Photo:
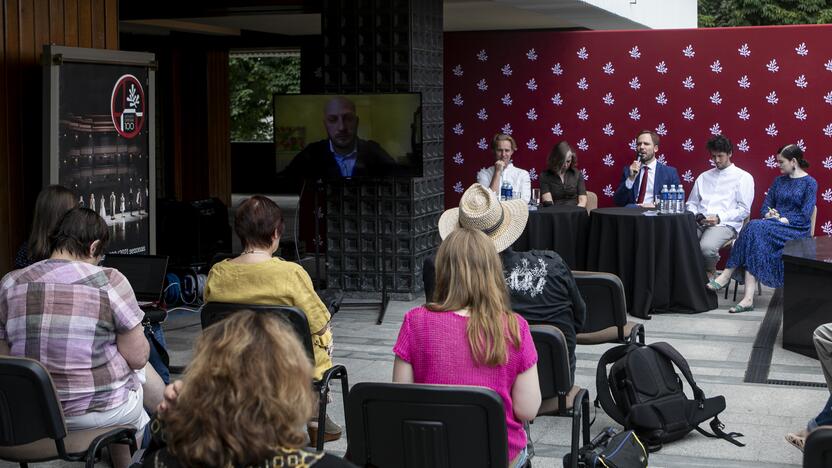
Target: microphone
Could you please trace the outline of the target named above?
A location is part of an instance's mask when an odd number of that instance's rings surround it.
[[[630,172],[631,176],[631,177],[635,177],[641,169],[641,164],[643,164],[642,157],[642,155],[636,149],[635,153],[636,159],[635,157],[634,163],[638,162],[639,164],[639,169],[634,171],[631,164]]]

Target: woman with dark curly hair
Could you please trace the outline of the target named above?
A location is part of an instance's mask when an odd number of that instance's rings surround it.
[[[567,141],[561,141],[551,149],[547,161],[547,170],[540,175],[541,201],[545,204],[586,206],[587,200],[586,190],[582,173],[577,168],[577,157]]]
[[[227,467],[352,467],[350,463],[329,454],[310,452],[302,449],[305,439],[304,426],[315,411],[316,399],[311,386],[312,366],[294,332],[275,315],[242,310],[204,330],[196,345],[193,359],[186,371],[184,381],[177,381],[165,390],[165,401],[159,408],[159,423],[153,423],[154,439],[164,441],[165,447],[145,457],[143,467],[167,466],[171,468],[204,466]]]

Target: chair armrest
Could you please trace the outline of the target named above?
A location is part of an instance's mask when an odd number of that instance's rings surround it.
[[[135,433],[136,435],[136,430],[132,428],[122,428],[116,428],[98,436],[91,441],[86,457],[86,460],[94,460],[95,455],[99,452],[100,448],[104,446],[108,446],[113,443],[120,443],[127,442],[131,456],[136,452],[137,448]]]
[[[346,367],[344,365],[336,364],[331,367],[324,372],[321,379],[316,382],[316,385],[328,385],[331,380],[335,379],[339,379],[346,375],[347,373]]]
[[[642,323],[635,323],[630,332],[628,339],[628,343],[634,343],[638,342],[644,345],[645,341],[645,329]]]

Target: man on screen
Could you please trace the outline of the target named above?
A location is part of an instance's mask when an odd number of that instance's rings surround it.
[[[659,137],[655,132],[648,130],[642,130],[636,138],[636,159],[624,169],[622,178],[613,198],[617,206],[637,205],[649,208],[653,208],[664,185],[681,185],[677,170],[669,165],[659,164],[656,158],[659,144]]]
[[[309,144],[295,156],[283,173],[287,176],[320,179],[334,179],[356,177],[380,177],[396,175],[397,164],[389,154],[377,143],[371,140],[363,140],[358,137],[359,118],[356,113],[355,103],[345,97],[338,96],[329,100],[324,107],[324,126],[329,138]]]

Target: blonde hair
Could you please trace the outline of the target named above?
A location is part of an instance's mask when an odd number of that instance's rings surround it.
[[[517,146],[516,142],[512,136],[503,133],[499,133],[494,135],[491,145],[492,150],[496,150],[497,146],[500,141],[510,141],[512,151],[517,151]]]
[[[431,311],[456,311],[467,308],[470,314],[466,334],[474,362],[491,366],[503,364],[507,361],[507,340],[517,349],[520,345],[519,329],[517,319],[509,307],[509,301],[500,258],[491,239],[480,231],[459,227],[448,235],[438,249],[436,257],[436,284],[433,302],[426,306]]]
[[[258,463],[272,456],[278,448],[301,447],[305,440],[302,430],[314,412],[315,398],[311,388],[312,367],[308,357],[292,330],[274,315],[243,310],[204,330],[196,345],[193,359],[186,372],[185,383],[174,407],[162,415],[169,451],[185,466],[245,466]]]

